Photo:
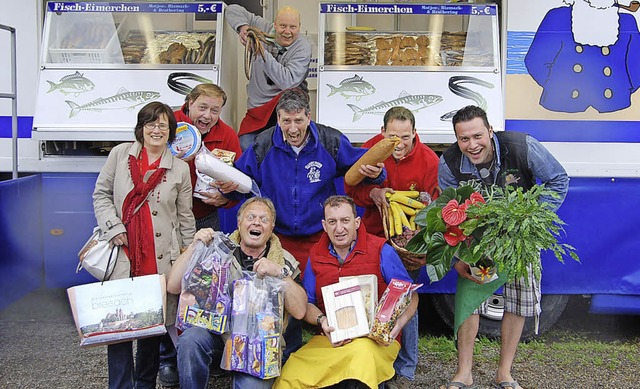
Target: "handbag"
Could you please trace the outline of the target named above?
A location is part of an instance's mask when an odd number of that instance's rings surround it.
[[[116,245],[112,245],[104,238],[100,228],[96,225],[91,236],[84,245],[78,254],[79,258],[79,262],[76,271],[77,274],[83,268],[98,280],[105,281],[109,279],[112,275],[114,270],[120,247]]]
[[[92,283],[72,287],[67,289],[68,296],[74,320],[80,339],[80,347],[119,343],[147,337],[162,335],[166,333],[165,321],[166,309],[166,283],[164,275],[153,274],[144,276]]]

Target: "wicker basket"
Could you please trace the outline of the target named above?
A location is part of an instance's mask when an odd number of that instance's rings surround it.
[[[389,207],[382,207],[382,211],[381,213],[384,233],[386,238],[391,246],[395,249],[402,261],[405,267],[409,271],[413,271],[418,269],[421,267],[426,265],[426,254],[421,255],[412,253],[404,248],[397,245],[392,241],[389,235],[389,216],[388,218]]]

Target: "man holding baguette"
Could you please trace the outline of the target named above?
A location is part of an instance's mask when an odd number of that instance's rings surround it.
[[[424,200],[429,201],[438,197],[438,168],[439,158],[429,147],[421,143],[415,127],[415,117],[409,109],[398,105],[389,109],[384,115],[381,133],[364,143],[363,147],[370,148],[384,139],[399,137],[401,142],[393,149],[393,154],[384,161],[387,174],[386,180],[379,185],[365,184],[354,186],[345,185],[346,193],[353,198],[357,205],[366,208],[362,220],[368,232],[385,238],[381,216],[382,209],[385,208],[387,212],[391,213],[387,196],[395,192],[404,191],[411,191],[421,195]],[[418,361],[418,315],[415,315],[403,330],[402,347],[394,364],[396,375],[395,379],[386,386],[391,389],[411,387]],[[408,271],[414,282],[418,280],[419,270]],[[403,235],[402,226],[399,231],[395,231],[395,235]],[[400,192],[396,196],[403,196]]]
[[[339,277],[373,274],[377,277],[378,295],[374,299],[379,300],[392,279],[412,282],[396,251],[384,239],[368,233],[357,214],[353,200],[346,196],[331,196],[324,203],[323,235],[318,243],[312,248],[306,268],[303,284],[308,296],[307,310],[303,320],[318,327],[318,335],[312,337],[306,345],[290,356],[274,386],[276,388],[305,388],[309,387],[354,388],[376,388],[394,376],[393,363],[400,347],[396,339],[388,345],[365,337],[345,340],[332,344],[328,335],[335,329],[327,323],[326,312],[327,307],[320,288],[339,282]],[[390,330],[389,339],[395,339],[417,309],[418,295],[413,293],[405,311],[398,314],[396,323]]]

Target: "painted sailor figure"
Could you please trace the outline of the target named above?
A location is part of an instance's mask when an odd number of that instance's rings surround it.
[[[629,65],[640,63],[640,35],[635,17],[625,11],[620,12],[620,8],[633,10],[618,4],[613,0],[563,0],[570,6],[551,9],[545,16],[536,33],[525,59],[525,64],[530,74],[543,89],[539,104],[551,111],[575,113],[586,111],[590,106],[599,112],[612,112],[628,108],[631,104],[631,95],[637,90],[640,83],[640,68]],[[598,28],[593,28],[594,21],[598,22]]]

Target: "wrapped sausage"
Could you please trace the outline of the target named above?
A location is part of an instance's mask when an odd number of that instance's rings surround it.
[[[248,176],[239,170],[227,164],[213,155],[205,147],[196,155],[195,164],[198,171],[218,181],[233,181],[239,185],[238,192],[243,193],[247,193],[252,192],[255,196],[260,196],[260,191],[256,183]]]

